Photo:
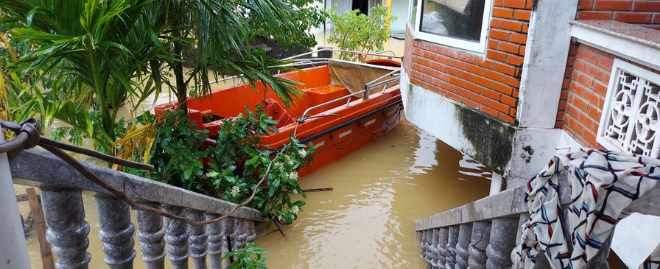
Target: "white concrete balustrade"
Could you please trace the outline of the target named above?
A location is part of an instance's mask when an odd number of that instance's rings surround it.
[[[100,228],[99,237],[103,243],[104,261],[112,269],[133,268],[136,256],[133,235],[136,231],[142,252],[141,259],[148,269],[162,269],[166,265],[165,256],[169,258],[173,268],[188,268],[188,259],[192,258],[194,269],[215,268],[225,268],[228,264],[220,261],[223,254],[247,245],[256,239],[255,222],[264,222],[260,211],[249,208],[239,208],[229,217],[220,222],[198,226],[190,225],[184,222],[164,217],[150,211],[137,211],[137,230],[130,218],[131,207],[88,180],[65,162],[48,153],[32,149],[25,151],[9,161],[9,169],[0,169],[1,173],[11,169],[14,183],[40,188],[46,220],[49,228],[46,235],[54,254],[58,257],[56,267],[62,269],[89,268],[89,262],[93,257],[87,252],[89,225],[85,218],[82,192],[93,193],[96,197]],[[236,205],[231,203],[147,179],[92,165],[85,166],[116,189],[124,191],[131,199],[137,199],[138,203],[196,221],[212,220],[228,213]],[[25,242],[6,243],[2,246],[13,247],[26,256]]]

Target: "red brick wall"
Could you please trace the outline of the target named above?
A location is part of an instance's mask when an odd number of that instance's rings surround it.
[[[579,0],[578,7],[577,19],[594,20],[614,20],[628,23],[641,24],[648,27],[656,29],[660,29],[660,1],[656,0],[645,0],[647,1],[631,0],[614,1],[608,0]]]
[[[596,133],[598,129],[602,111],[604,104],[613,63],[615,58],[625,60],[614,55],[597,49],[584,44],[578,44],[574,43],[571,50],[572,56],[569,56],[569,64],[573,64],[567,68],[567,72],[570,76],[564,86],[568,86],[562,92],[558,116],[557,128],[562,128],[575,138],[579,142],[585,146],[595,148],[603,148],[596,141]],[[660,74],[660,71],[641,66],[648,70]]]
[[[516,113],[519,91],[521,71],[527,38],[528,25],[531,14],[532,0],[494,0],[487,45],[487,50],[485,59],[472,53],[422,40],[413,40],[411,33],[412,29],[408,28],[406,34],[405,66],[410,75],[411,83],[422,87],[479,110],[493,117],[512,124],[516,123]]]

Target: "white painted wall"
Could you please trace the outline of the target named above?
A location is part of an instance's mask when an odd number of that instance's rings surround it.
[[[313,34],[319,34],[324,32],[324,24],[322,23],[318,27],[314,27],[308,31]],[[327,7],[323,6],[326,4],[325,1],[321,1],[323,2],[314,2],[312,5],[312,6],[320,9],[324,9]]]
[[[406,27],[406,23],[408,19],[408,14],[409,0],[392,0],[391,5],[391,16],[397,16],[398,18],[397,20],[392,22],[390,26],[390,33],[405,33]],[[415,1],[417,0],[410,0]]]
[[[338,14],[342,14],[346,12],[346,11],[350,11],[352,7],[352,0],[326,0],[325,3],[326,9],[330,9],[334,7],[337,5],[336,9],[335,7],[335,12]],[[328,20],[327,19],[326,26],[326,30],[329,30],[334,29],[334,25]]]
[[[559,145],[561,130],[557,129],[533,128],[518,128],[515,136],[511,160],[509,162],[507,170],[504,176],[506,179],[506,189],[514,188],[525,184],[527,180],[544,167],[550,159],[556,155],[557,151],[555,148]]]
[[[422,129],[428,132],[445,143],[467,155],[472,157],[477,153],[471,143],[466,139],[463,133],[462,128],[456,119],[457,115],[455,107],[455,103],[433,92],[415,85],[409,84],[407,73],[403,69],[401,77],[401,90],[405,113],[408,120]]]
[[[463,134],[456,117],[455,106],[453,102],[435,93],[415,85],[411,85],[407,73],[403,69],[400,82],[404,107],[407,119],[420,128],[430,133],[447,144],[469,156],[473,156],[475,150]],[[518,128],[514,140],[512,157],[505,175],[508,189],[524,184],[528,178],[543,168],[554,155],[575,151],[584,147],[562,129],[532,128]],[[622,221],[616,227],[612,244],[612,248],[625,264],[632,269],[638,267],[641,263],[660,242],[660,217],[633,214]],[[493,174],[491,185],[491,196],[499,191],[502,180],[499,175]],[[534,150],[534,154],[530,156],[524,148],[529,145]],[[559,147],[565,147],[570,146],[566,149],[555,149]]]
[[[554,128],[564,75],[570,44],[570,25],[567,23],[575,18],[578,0],[555,0],[551,1],[539,1],[536,11],[532,13],[530,21],[525,57],[524,57],[517,117],[521,127]]]

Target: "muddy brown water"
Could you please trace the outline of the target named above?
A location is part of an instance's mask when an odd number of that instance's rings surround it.
[[[301,179],[300,183],[303,189],[333,187],[335,191],[308,193],[305,206],[294,224],[284,227],[286,238],[275,232],[257,240],[257,244],[268,251],[267,266],[272,269],[285,268],[427,268],[420,256],[421,248],[417,242],[413,225],[414,221],[470,202],[488,195],[490,172],[482,166],[404,120],[401,124],[384,136],[341,159]],[[103,261],[102,244],[98,238],[98,225],[94,197],[84,196],[86,218],[91,227],[89,252],[93,255],[90,268],[107,268]],[[34,228],[28,238],[28,247],[33,268],[42,268]],[[135,238],[137,255],[134,268],[145,268],[140,258],[139,243]],[[17,187],[17,193],[24,193],[24,187]],[[27,203],[21,202],[19,206],[26,207]]]
[[[335,191],[308,193],[305,206],[294,224],[284,227],[286,238],[275,232],[257,240],[258,245],[268,251],[266,263],[270,269],[291,268],[427,268],[420,256],[421,248],[417,242],[413,225],[414,221],[470,202],[488,195],[490,171],[405,120],[388,134],[341,159],[301,179],[300,183],[303,189],[333,187]],[[98,238],[99,227],[94,197],[86,195],[82,198],[85,204],[86,220],[90,223],[89,246],[88,250],[92,255],[91,268],[108,268],[103,260],[102,243]],[[42,268],[34,226],[27,239],[33,268]],[[386,47],[401,55],[403,51],[403,40],[390,39]],[[164,94],[156,100],[150,99],[139,110],[148,110],[156,103],[170,102],[169,95]],[[135,269],[145,268],[140,258],[139,243],[135,237],[137,255],[134,264]],[[316,36],[320,46],[326,46],[327,32]],[[26,201],[18,204],[23,215],[27,215],[29,207]],[[16,186],[17,194],[25,193],[25,186]],[[127,118],[131,113],[124,108],[120,113]],[[232,85],[236,81],[226,81],[223,86]],[[131,213],[135,224],[135,212]],[[165,268],[171,268],[167,260]]]
[[[303,189],[333,187],[335,191],[308,193],[305,205],[296,222],[284,228],[286,239],[276,232],[256,240],[259,246],[269,251],[266,263],[270,268],[426,268],[426,264],[420,257],[421,250],[413,226],[414,221],[470,202],[488,195],[490,171],[408,122],[404,121],[385,136],[300,180]]]

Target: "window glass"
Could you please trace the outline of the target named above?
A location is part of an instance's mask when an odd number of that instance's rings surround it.
[[[412,7],[410,10],[409,19],[410,24],[414,26],[416,24],[417,6],[417,0],[413,0],[411,1]]]
[[[485,0],[422,0],[422,13],[419,30],[422,32],[444,36],[471,41],[480,42],[484,12]],[[412,10],[416,10],[415,5]]]

